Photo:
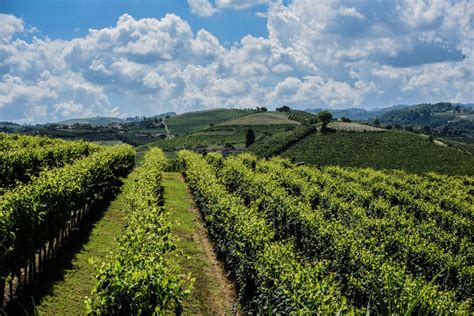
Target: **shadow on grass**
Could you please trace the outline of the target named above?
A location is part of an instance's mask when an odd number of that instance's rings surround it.
[[[73,268],[72,261],[74,258],[84,247],[88,243],[90,234],[98,222],[103,218],[106,211],[114,199],[121,191],[123,182],[120,182],[117,189],[107,194],[105,198],[95,206],[91,210],[84,218],[79,227],[73,229],[67,241],[63,244],[57,252],[55,257],[47,261],[44,266],[44,271],[36,276],[35,280],[17,293],[18,297],[6,306],[5,311],[7,315],[35,315],[35,309],[34,302],[39,303],[44,296],[52,294],[53,286],[58,282],[63,281],[65,272]]]

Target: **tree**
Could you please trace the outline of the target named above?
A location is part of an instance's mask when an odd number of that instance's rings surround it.
[[[373,125],[378,126],[380,126],[380,121],[378,118],[374,119],[373,124]]]
[[[288,112],[292,109],[288,106],[284,105],[284,106],[277,108],[276,107],[276,111],[281,112]]]
[[[332,118],[333,117],[331,112],[327,111],[322,111],[318,113],[317,118],[318,116],[318,121],[322,123],[322,130],[326,130],[327,126],[330,122]]]
[[[341,119],[342,122],[349,122],[350,124],[351,120],[347,117],[343,116]]]
[[[255,135],[252,129],[248,129],[246,136],[246,147],[247,147],[254,143],[255,141]]]

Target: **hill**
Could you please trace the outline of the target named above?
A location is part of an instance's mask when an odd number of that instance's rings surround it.
[[[278,155],[280,154],[299,141],[304,138],[308,135],[314,133],[316,130],[316,125],[304,126],[306,125],[302,125],[297,127],[290,130],[286,130],[272,135],[263,139],[259,139],[253,144],[248,147],[246,150],[262,158],[266,158]]]
[[[175,112],[167,112],[163,113],[149,117],[153,119],[158,118],[156,119],[164,118],[162,119],[168,118],[168,119],[172,117],[177,116],[177,113]]]
[[[82,125],[101,126],[106,126],[112,123],[122,123],[126,122],[122,119],[113,117],[102,117],[96,116],[98,117],[70,119],[58,122],[55,124],[62,125],[71,125],[78,124]]]
[[[343,131],[363,132],[367,131],[376,132],[381,132],[386,131],[385,129],[369,125],[359,124],[360,123],[347,122],[335,121],[337,122],[332,122],[327,126],[331,129]]]
[[[166,123],[171,133],[175,135],[186,134],[205,129],[213,125],[217,125],[229,120],[234,119],[246,114],[252,113],[252,110],[228,109],[216,109],[210,110],[184,113],[164,120]]]
[[[474,155],[451,146],[443,146],[438,143],[431,142],[428,137],[400,131],[374,132],[352,132],[336,131],[325,134],[317,132],[306,137],[285,151],[282,156],[289,158],[296,162],[304,162],[315,165],[336,165],[354,167],[371,167],[377,169],[403,169],[410,172],[421,173],[432,171],[454,175],[474,175]]]
[[[469,107],[461,104],[443,103],[429,104],[420,104],[401,109],[389,111],[379,116],[380,122],[386,125],[398,125],[406,127],[414,127],[425,130],[426,132],[442,136],[458,136],[474,137],[474,110]]]
[[[246,134],[250,126],[224,125],[217,125],[197,132],[172,138],[166,139],[158,140],[147,145],[146,148],[155,146],[161,148],[167,152],[173,152],[181,149],[202,150],[213,150],[226,148],[230,149],[234,148],[239,149],[245,148]],[[293,129],[295,125],[253,125],[251,127],[254,132],[256,137],[256,141],[261,141],[272,136],[272,135],[282,133],[289,129]]]
[[[290,119],[288,114],[279,112],[259,112],[257,113],[253,113],[246,115],[224,122],[222,125],[235,125],[239,126],[248,125],[278,125],[299,124],[297,121]]]
[[[323,108],[307,109],[304,111],[311,113],[317,113],[321,111],[328,111],[332,113],[334,118],[338,119],[344,117],[346,117],[352,120],[359,121],[367,121],[372,120],[385,113],[395,110],[402,109],[408,107],[408,105],[394,105],[394,106],[383,108],[377,108],[369,110],[364,109],[360,108],[353,108],[339,109]]]

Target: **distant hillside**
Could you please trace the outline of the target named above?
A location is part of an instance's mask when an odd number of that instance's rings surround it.
[[[289,118],[289,117],[286,113],[276,112],[256,112],[258,113],[253,113],[246,115],[241,116],[237,118],[222,123],[222,125],[242,125],[240,126],[249,125],[273,125],[298,124],[298,122]]]
[[[231,149],[243,149],[245,146],[247,130],[251,127],[246,126],[216,125],[194,133],[182,135],[172,138],[159,140],[147,145],[146,147],[156,146],[161,148],[167,152],[173,152],[181,149],[200,150],[214,150],[226,148]],[[287,126],[289,125],[255,125],[250,128],[255,132],[256,141],[260,141],[276,134],[284,132],[289,128],[293,128],[298,125]]]
[[[166,113],[162,113],[151,117],[149,117],[153,119],[155,118],[159,119],[160,118],[166,118],[166,117],[170,118],[178,115],[177,114],[176,112],[164,112]]]
[[[23,128],[23,126],[13,122],[4,121],[0,121],[0,131],[4,131],[5,132],[9,131],[14,132],[18,132],[22,130]]]
[[[378,169],[403,169],[411,172],[422,173],[432,171],[454,175],[474,175],[474,155],[454,147],[445,146],[430,141],[428,137],[411,133],[398,131],[376,132],[351,132],[337,131],[324,134],[319,132],[309,135],[289,148],[281,155],[297,162],[304,162],[315,165],[335,165],[355,167],[370,167]]]
[[[216,125],[252,112],[254,112],[250,110],[228,109],[216,109],[204,111],[189,112],[175,116],[165,120],[166,123],[171,133],[175,135],[178,134],[186,134],[204,129],[209,127],[212,125]]]
[[[381,132],[386,131],[385,129],[373,126],[367,125],[351,122],[346,122],[334,121],[336,122],[332,122],[327,126],[331,129],[337,130],[340,131],[363,132],[369,131],[372,132]]]
[[[379,108],[368,110],[357,108],[336,109],[326,108],[307,109],[304,111],[311,113],[317,113],[324,110],[332,113],[334,118],[338,119],[339,118],[346,117],[352,120],[359,121],[367,121],[372,120],[384,113],[395,110],[402,109],[408,107],[408,105],[393,105],[395,106],[384,108]]]
[[[58,122],[55,124],[62,125],[72,125],[77,124],[84,125],[89,124],[93,126],[106,126],[112,123],[121,123],[126,122],[122,119],[113,117],[102,117],[96,116],[98,117],[70,119]]]
[[[410,126],[424,129],[428,133],[446,136],[474,136],[474,110],[470,107],[461,104],[443,103],[437,103],[435,104],[421,104],[412,106],[402,109],[389,111],[379,116],[380,122],[385,125],[399,125],[405,127]]]
[[[290,130],[287,130],[276,133],[265,138],[259,139],[254,143],[247,148],[246,150],[256,155],[261,158],[267,158],[281,154],[283,152],[302,139],[306,137],[311,134],[316,132],[316,125],[304,126],[306,125],[301,125],[297,127]]]

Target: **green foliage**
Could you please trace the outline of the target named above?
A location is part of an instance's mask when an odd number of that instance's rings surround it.
[[[318,113],[317,117],[319,122],[321,122],[322,126],[322,130],[325,130],[327,125],[329,124],[332,118],[333,117],[331,112],[327,111],[322,111]]]
[[[255,141],[255,134],[253,130],[249,128],[246,134],[246,147],[248,147],[254,143]]]
[[[295,246],[306,258],[326,262],[334,274],[334,282],[351,305],[362,308],[375,301],[379,301],[372,309],[380,310],[382,302],[391,302],[393,310],[421,312],[435,314],[467,313],[472,308],[473,272],[470,254],[474,248],[472,237],[469,233],[473,198],[470,191],[474,182],[473,177],[449,177],[433,174],[417,176],[400,172],[385,173],[368,169],[349,170],[335,167],[319,169],[304,166],[298,167],[279,157],[269,161],[257,161],[249,155],[228,158],[219,168],[218,176],[229,192],[233,192],[248,204],[253,206],[273,226],[279,240],[294,240]]]
[[[276,108],[276,111],[279,112],[288,112],[292,109],[288,106],[284,105],[284,106]]]
[[[160,149],[153,148],[146,154],[140,167],[132,174],[134,185],[127,195],[127,227],[125,233],[120,239],[120,248],[110,262],[104,263],[100,266],[97,276],[97,282],[91,298],[86,301],[87,313],[93,315],[143,315],[180,313],[182,301],[189,291],[188,287],[175,270],[166,262],[166,255],[172,252],[175,248],[170,231],[170,225],[163,208],[160,204],[163,190],[162,183],[162,172],[168,162]]]
[[[313,134],[305,138],[284,152],[283,156],[298,162],[304,162],[315,165],[335,165],[355,167],[370,167],[378,169],[403,169],[411,172],[422,173],[433,171],[446,174],[457,175],[474,175],[474,155],[451,147],[447,147],[429,142],[423,137],[409,133],[394,131],[381,133],[377,132],[354,133],[337,131],[333,133],[321,134]]]
[[[280,242],[277,237],[277,232],[262,217],[256,203],[246,203],[244,198],[229,192],[217,178],[215,166],[219,167],[222,156],[215,154],[206,156],[212,161],[212,166],[197,154],[187,151],[180,151],[179,156],[189,186],[202,213],[217,252],[223,256],[228,271],[237,284],[242,304],[248,313],[303,314],[320,313],[325,314],[340,311],[349,313],[354,310],[346,304],[346,300],[337,289],[338,284],[326,261],[312,263],[299,256],[290,242]],[[250,158],[247,162],[250,166],[255,159]]]
[[[316,128],[314,124],[308,127],[306,126],[300,126],[288,131],[277,133],[271,136],[258,141],[249,147],[247,150],[255,154],[259,157],[269,157],[277,155],[283,152],[302,139],[311,134],[316,132]]]
[[[116,188],[119,182],[119,177],[123,176],[130,171],[134,163],[134,152],[129,146],[121,145],[114,147],[110,147],[63,167],[42,172],[28,184],[21,184],[4,194],[0,199],[0,281],[10,273],[16,273],[20,267],[26,267],[28,261],[35,257],[35,253],[49,242],[49,249],[54,240],[77,218],[90,211],[92,206],[104,198]]]
[[[23,182],[29,181],[31,177],[36,175],[42,170],[61,166],[74,160],[90,154],[99,150],[99,146],[93,144],[82,142],[69,142],[57,139],[52,139],[45,137],[40,137],[11,134],[0,134],[0,187],[6,187],[14,185],[16,181]]]
[[[393,110],[380,115],[380,121],[385,124],[408,126],[413,126],[421,130],[426,127],[430,129],[430,132],[440,135],[447,136],[474,136],[474,110],[450,103],[443,102],[434,104],[420,104],[400,109]]]

